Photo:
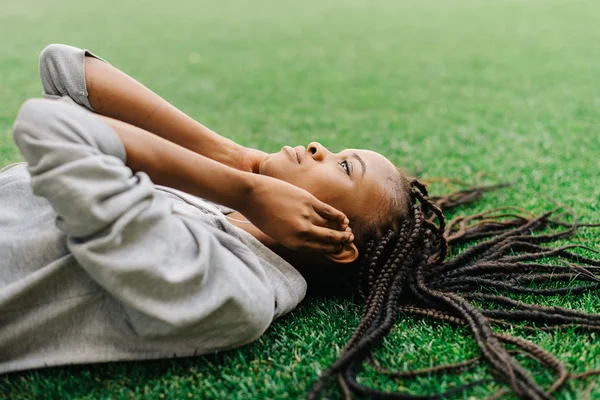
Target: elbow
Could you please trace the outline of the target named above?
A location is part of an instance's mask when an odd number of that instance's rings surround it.
[[[206,338],[208,342],[214,343],[214,349],[227,349],[234,348],[251,343],[264,334],[271,324],[275,315],[274,298],[272,294],[262,293],[254,293],[253,298],[247,298],[244,304],[231,304],[228,310],[224,312],[225,318],[210,328],[213,333],[212,337]],[[239,300],[232,300],[231,303],[236,302]]]
[[[28,163],[30,167],[35,167],[43,156],[44,152],[41,135],[46,131],[44,124],[46,124],[54,117],[51,109],[48,109],[46,102],[50,102],[50,100],[38,99],[29,99],[21,106],[19,110],[13,126],[13,139],[21,154]]]
[[[40,121],[47,121],[48,116],[44,104],[47,100],[39,99],[29,99],[22,104],[17,114],[13,127],[13,139],[21,151],[24,151],[22,144],[29,136],[38,132],[38,125]]]
[[[85,77],[84,64],[85,52],[78,48],[62,44],[50,44],[43,49],[39,56],[39,73],[43,89],[45,95],[54,96],[68,96],[74,99],[78,103],[82,101],[81,96],[87,96]]]
[[[41,51],[39,58],[39,72],[44,92],[47,95],[61,96],[66,94],[64,85],[62,83],[63,75],[59,60],[68,46],[59,44],[50,44]]]
[[[274,297],[272,292],[266,288],[259,289],[253,286],[253,292],[250,297],[247,292],[242,304],[239,298],[231,299],[226,303],[222,309],[213,314],[221,315],[214,320],[214,325],[209,328],[212,333],[209,337],[205,338],[208,343],[213,343],[213,349],[227,349],[234,348],[251,343],[264,334],[271,324],[274,319],[275,314]]]
[[[150,319],[135,312],[129,311],[129,320],[132,325],[137,336],[146,340],[157,340],[173,338],[193,337],[202,341],[206,351],[235,348],[250,343],[257,339],[267,330],[274,318],[275,312],[273,293],[269,289],[253,287],[253,294],[245,293],[242,297],[234,295],[221,299],[220,305],[207,313],[203,312],[193,318],[186,312],[177,313],[172,310],[169,314],[163,314]]]
[[[37,98],[33,98],[25,101],[21,106],[17,114],[13,127],[13,137],[18,146],[21,138],[28,135],[45,130],[49,127],[54,126],[59,115],[59,110],[62,105],[58,102],[50,100]]]
[[[252,305],[245,314],[247,317],[242,319],[242,322],[235,328],[240,334],[239,338],[241,341],[240,345],[243,344],[249,343],[259,338],[268,328],[274,319],[275,313],[274,297],[272,293],[266,293],[256,296],[252,301]]]
[[[47,154],[50,161],[54,162],[58,161],[57,155],[51,156],[50,153],[55,152],[61,148],[59,141],[68,139],[74,143],[82,139],[77,140],[73,126],[76,125],[69,121],[66,115],[74,113],[72,106],[59,101],[35,98],[25,101],[19,110],[13,126],[13,139],[25,160],[34,168]],[[65,157],[62,161],[69,159],[70,155],[67,150],[61,157]]]

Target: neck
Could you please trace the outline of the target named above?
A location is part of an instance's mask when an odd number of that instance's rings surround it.
[[[276,241],[269,236],[264,233],[259,229],[240,213],[235,211],[225,216],[230,223],[245,231],[249,233],[264,245],[276,253],[283,257],[279,252],[284,248]],[[287,258],[286,261],[291,262]]]

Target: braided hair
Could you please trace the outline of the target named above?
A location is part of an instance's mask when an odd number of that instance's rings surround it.
[[[419,396],[399,392],[388,393],[363,385],[357,381],[357,375],[366,361],[379,372],[396,377],[413,377],[430,374],[460,372],[483,360],[491,367],[496,379],[508,385],[508,389],[499,390],[492,398],[498,398],[511,391],[522,399],[548,399],[570,379],[584,378],[600,371],[591,371],[578,375],[570,374],[564,364],[544,349],[522,338],[494,332],[491,325],[507,325],[511,321],[542,323],[543,327],[524,326],[530,330],[555,330],[566,327],[590,331],[600,331],[600,316],[559,307],[546,307],[514,300],[504,294],[519,293],[544,296],[600,290],[600,261],[572,253],[575,248],[591,249],[576,244],[551,249],[542,245],[573,236],[581,226],[598,226],[590,224],[579,224],[573,214],[572,224],[553,218],[557,211],[534,217],[515,207],[505,207],[447,221],[442,211],[479,199],[484,193],[507,185],[478,187],[439,197],[429,196],[426,186],[419,179],[408,180],[409,193],[408,216],[396,222],[396,228],[365,241],[362,247],[363,255],[353,277],[356,294],[364,301],[360,321],[338,358],[319,377],[308,394],[308,399],[316,399],[328,383],[336,378],[346,399],[353,396],[388,399],[420,399],[441,398],[489,381],[488,379],[463,385],[441,393]],[[388,371],[373,360],[371,355],[391,330],[400,314],[430,318],[468,327],[480,350],[480,357],[459,363],[412,371]],[[513,356],[516,352],[507,350],[505,344],[510,344],[556,373],[556,381],[547,389],[537,384],[528,372]],[[474,242],[472,246],[452,258],[447,258],[449,246]],[[528,287],[531,282],[560,284],[578,282],[576,286],[541,288]],[[503,309],[478,307],[482,300],[487,305],[495,304]],[[563,264],[542,262],[549,257],[561,260]],[[480,292],[481,287],[494,289],[493,293]],[[549,228],[558,228],[550,233],[541,233]]]

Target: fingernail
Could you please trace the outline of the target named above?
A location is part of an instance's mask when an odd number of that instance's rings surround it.
[[[344,226],[345,225],[349,224],[349,219],[347,218],[345,218],[343,222]]]
[[[345,232],[352,232],[352,229],[350,227],[346,227]]]
[[[349,238],[349,240],[351,243],[354,239],[354,235],[352,233]]]

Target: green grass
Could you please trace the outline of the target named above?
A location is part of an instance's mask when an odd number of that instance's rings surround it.
[[[19,106],[26,98],[41,95],[37,72],[37,56],[46,43],[61,42],[89,48],[126,71],[201,122],[243,144],[269,151],[316,140],[335,150],[351,147],[376,149],[410,172],[420,170],[424,176],[447,176],[473,182],[481,171],[488,182],[516,180],[515,188],[492,194],[468,212],[511,203],[540,213],[554,207],[553,200],[573,207],[584,220],[600,220],[600,23],[599,1],[450,1],[346,0],[268,1],[143,1],[7,0],[0,11],[0,166],[22,160],[11,140],[11,125]],[[300,398],[314,379],[337,355],[357,323],[360,310],[349,302],[312,299],[278,322],[256,342],[238,350],[193,359],[59,368],[0,376],[0,399],[134,398]],[[461,360],[478,354],[476,346],[466,330],[402,316],[377,356],[384,364],[405,369]],[[600,342],[596,336],[565,331],[553,334],[540,332],[526,337],[555,354],[577,372],[600,367]],[[491,374],[482,366],[460,377],[439,377],[397,382],[382,378],[367,368],[360,381],[417,393],[433,392]],[[600,313],[598,293],[578,297],[548,298],[542,302]],[[557,397],[564,399],[580,399],[590,381],[570,383]],[[583,230],[575,240],[600,248],[598,231]],[[494,384],[468,391],[463,398],[482,398],[500,387]],[[541,383],[550,377],[532,366]],[[595,385],[590,398],[600,398],[600,384]]]

